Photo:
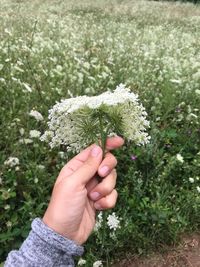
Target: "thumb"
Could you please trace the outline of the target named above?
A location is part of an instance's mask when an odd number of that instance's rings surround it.
[[[102,150],[100,146],[95,145],[91,147],[90,153],[87,159],[83,163],[80,168],[79,168],[71,175],[71,179],[75,179],[79,181],[80,183],[85,185],[91,178],[93,178],[98,169],[99,166],[102,161],[102,157],[103,155]]]

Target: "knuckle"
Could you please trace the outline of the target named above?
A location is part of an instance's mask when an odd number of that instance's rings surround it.
[[[94,166],[94,161],[92,159],[88,159],[85,163],[85,167],[88,168],[89,166],[89,168]]]
[[[115,207],[116,203],[116,201],[112,200],[111,202],[111,200],[107,202],[107,207],[111,209]]]
[[[112,190],[114,191],[116,200],[117,200],[118,197],[118,193],[116,189]]]
[[[117,164],[117,160],[115,156],[114,155],[110,153],[110,158],[109,158],[113,165],[116,166]]]
[[[118,162],[115,156],[114,158],[114,162],[115,166],[119,163]]]
[[[103,193],[101,194],[105,196],[108,195],[110,192],[110,188],[109,190],[108,186],[103,183],[102,183],[101,187],[98,189]]]
[[[107,208],[114,208],[116,204],[118,194],[116,190],[114,189],[112,193],[113,197],[111,198],[107,198],[106,200]]]
[[[113,169],[111,173],[112,179],[116,180],[117,178],[117,173],[116,169]]]

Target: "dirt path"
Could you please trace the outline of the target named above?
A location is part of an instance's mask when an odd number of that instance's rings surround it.
[[[194,234],[192,235],[183,237],[181,244],[177,247],[174,247],[167,249],[167,252],[161,255],[162,254],[154,254],[150,256],[145,258],[141,258],[135,257],[133,256],[128,259],[124,260],[119,263],[116,264],[112,267],[200,267],[200,234]]]

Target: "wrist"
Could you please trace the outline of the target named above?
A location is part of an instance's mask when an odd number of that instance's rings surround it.
[[[84,241],[84,238],[78,235],[80,234],[77,233],[72,233],[68,232],[66,228],[67,228],[66,223],[63,227],[63,223],[62,225],[47,217],[49,216],[45,213],[45,214],[42,219],[42,222],[53,231],[58,234],[72,241],[74,241],[77,245],[81,245],[87,240],[85,239]]]

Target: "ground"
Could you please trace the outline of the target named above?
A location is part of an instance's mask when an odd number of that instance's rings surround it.
[[[167,248],[165,253],[162,254],[156,253],[147,257],[139,258],[137,257],[139,256],[131,256],[125,260],[123,260],[119,263],[116,264],[112,267],[200,267],[200,234],[198,233],[193,233],[195,234],[184,236],[182,237],[182,241],[179,246]]]

